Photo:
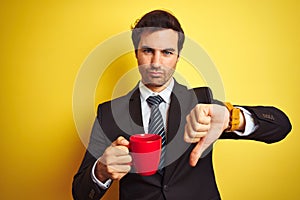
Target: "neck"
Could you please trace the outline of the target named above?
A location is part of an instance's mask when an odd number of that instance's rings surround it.
[[[167,87],[165,86],[159,86],[151,85],[147,84],[149,85],[144,85],[148,88],[153,92],[154,92],[158,93],[162,91]]]
[[[171,79],[167,81],[164,85],[160,85],[146,84],[144,83],[145,86],[153,92],[158,93],[166,89],[169,85],[171,81]]]

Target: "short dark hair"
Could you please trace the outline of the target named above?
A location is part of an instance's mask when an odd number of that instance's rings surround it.
[[[157,31],[163,29],[171,29],[178,32],[178,49],[179,53],[183,47],[183,44],[185,39],[184,32],[178,20],[175,16],[168,12],[163,10],[155,10],[145,14],[141,19],[137,20],[135,25],[132,28],[132,39],[135,50],[136,53],[138,49],[138,47],[142,33],[147,30],[148,31],[152,32]]]

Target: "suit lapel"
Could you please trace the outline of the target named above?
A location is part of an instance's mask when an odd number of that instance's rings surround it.
[[[133,92],[129,100],[129,105],[130,121],[132,129],[132,133],[130,134],[135,134],[144,133],[142,117],[141,105],[140,96],[140,92],[137,86],[133,91]],[[121,110],[120,112],[122,112]]]
[[[167,131],[167,143],[169,143],[176,135],[177,131],[178,131],[181,119],[181,113],[180,104],[175,94],[172,91],[171,98],[171,102],[168,113]]]
[[[168,122],[167,131],[167,142],[166,165],[164,174],[163,181],[166,185],[169,182],[176,170],[179,163],[183,161],[183,156],[185,152],[190,146],[190,144],[184,142],[183,136],[184,132],[184,128],[186,120],[185,121],[186,116],[190,111],[197,103],[197,99],[189,92],[185,86],[180,85],[176,81],[171,97],[171,102],[169,110]]]

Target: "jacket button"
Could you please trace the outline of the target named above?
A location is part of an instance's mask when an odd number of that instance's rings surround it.
[[[168,185],[164,185],[163,188],[163,190],[167,192],[168,190]]]

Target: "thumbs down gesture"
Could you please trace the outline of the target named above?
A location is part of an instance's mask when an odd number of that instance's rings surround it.
[[[190,159],[189,161],[190,165],[194,167],[197,163],[203,152],[213,143],[219,138],[224,130],[228,127],[230,119],[230,114],[228,110],[225,106],[222,106],[214,104],[197,104],[186,117],[186,121],[184,137],[185,142],[190,143],[197,143],[190,155]]]

